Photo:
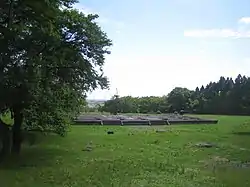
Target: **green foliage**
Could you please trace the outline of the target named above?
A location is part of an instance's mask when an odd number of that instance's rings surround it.
[[[115,115],[119,113],[120,111],[121,113],[122,104],[123,104],[121,100],[121,98],[119,98],[119,95],[114,95],[112,98],[104,103],[104,106],[99,106],[98,110],[101,112],[110,112],[110,113]]]
[[[163,113],[167,111],[166,97],[153,97],[155,96],[147,97],[136,98],[129,96],[125,97],[118,97],[114,98],[114,97],[110,100],[106,101],[103,106],[99,108],[99,111],[103,111],[113,113],[117,112],[126,113],[159,113],[159,112]]]
[[[122,113],[160,113],[179,112],[200,113],[207,114],[205,113],[216,114],[231,114],[250,115],[250,79],[244,76],[238,75],[235,81],[231,78],[227,78],[221,77],[218,82],[211,82],[205,86],[198,87],[193,91],[186,88],[182,88],[178,87],[174,88],[167,96],[159,97],[140,97],[135,98],[130,96],[117,98],[113,98],[105,103],[103,107],[100,108],[100,111],[111,112],[118,110]]]
[[[244,76],[238,75],[234,82],[231,78],[227,78],[221,77],[218,82],[210,82],[206,87],[198,90],[192,94],[196,102],[195,108],[197,113],[201,113],[222,114],[231,114],[250,115],[250,96],[249,98],[250,90],[250,79]]]
[[[168,96],[167,101],[170,107],[170,112],[185,110],[187,110],[189,108],[190,104],[190,99],[192,92],[186,88],[175,87],[171,92],[170,92]]]
[[[107,78],[103,75],[102,66],[104,65],[105,55],[110,53],[108,48],[111,44],[111,42],[95,21],[98,15],[86,15],[71,8],[70,7],[77,1],[73,0],[42,0],[38,1],[28,0],[5,0],[1,2],[0,11],[0,98],[0,111],[13,110],[18,106],[22,113],[24,114],[25,128],[34,128],[42,130],[49,129],[53,129],[58,133],[64,135],[71,119],[77,115],[81,109],[87,92],[95,89],[100,86],[102,88],[108,88],[108,83]]]

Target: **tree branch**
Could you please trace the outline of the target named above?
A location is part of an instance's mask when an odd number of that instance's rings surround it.
[[[10,0],[10,3],[8,13],[8,23],[7,28],[11,28],[10,27],[12,24],[12,10],[13,4],[13,0]]]

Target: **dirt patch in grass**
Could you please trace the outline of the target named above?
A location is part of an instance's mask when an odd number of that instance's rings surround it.
[[[243,161],[235,160],[231,160],[227,158],[219,156],[215,156],[207,160],[205,160],[199,161],[204,164],[205,167],[214,167],[212,168],[221,167],[240,168],[250,168],[250,161]]]

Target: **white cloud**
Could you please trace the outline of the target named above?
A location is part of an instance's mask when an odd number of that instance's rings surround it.
[[[239,25],[237,29],[229,28],[224,28],[216,29],[218,28],[208,29],[201,29],[185,30],[184,32],[184,36],[188,37],[207,38],[207,37],[214,38],[250,38],[250,29],[246,26]],[[238,20],[239,23],[244,23],[242,24],[246,25],[250,24],[250,17],[243,17]]]
[[[74,3],[73,8],[78,10],[82,12],[83,12],[83,13],[88,15],[89,14],[98,14],[98,12],[93,10],[90,8],[83,5],[79,3],[76,4],[75,5]]]
[[[250,17],[243,17],[239,19],[239,23],[250,24]]]
[[[247,75],[250,73],[249,68],[249,64],[245,64],[240,62],[240,66],[230,61],[230,59],[216,59],[201,55],[202,56],[179,56],[151,57],[147,56],[141,57],[129,57],[123,56],[121,57],[109,58],[105,66],[105,71],[111,82],[110,90],[96,90],[88,95],[90,99],[110,99],[116,92],[117,87],[120,96],[125,96],[129,95],[136,96],[147,96],[151,95],[160,96],[168,94],[175,86],[186,87],[190,89],[194,89],[198,86],[205,85],[211,81],[217,81],[221,75],[222,76],[235,78],[240,73],[243,75]]]
[[[207,37],[214,38],[236,38],[234,39],[241,38],[250,38],[250,29],[246,26],[239,25],[237,29],[229,28],[224,28],[216,29],[218,28],[208,29],[200,29],[188,30],[184,31],[184,36],[188,37],[207,38]],[[238,20],[239,23],[250,24],[250,17],[243,17]]]
[[[101,15],[101,13],[92,9],[93,8],[87,7],[85,6],[80,3],[76,3],[78,4],[74,4],[73,7],[73,8],[78,10],[87,15],[92,14],[96,14],[100,16],[97,20],[97,23],[102,24],[106,24],[110,22],[111,21],[107,18]]]
[[[242,62],[242,64],[246,67],[248,68],[246,69],[250,69],[250,57],[246,58],[244,58]]]
[[[96,11],[89,7],[87,7],[80,3],[76,3],[78,4],[74,4],[73,8],[74,8],[88,15],[89,14],[95,14],[99,15],[99,18],[95,21],[99,24],[104,25],[108,25],[113,27],[115,29],[113,29],[117,34],[121,33],[121,32],[125,26],[124,22],[115,20],[114,19],[110,19],[101,14],[101,12]]]
[[[101,91],[97,90],[90,94],[89,93],[89,98],[95,99],[99,99],[103,98],[108,99],[115,93],[116,88],[118,88],[119,94],[122,96],[130,95],[135,96],[157,95],[160,96],[168,93],[176,86],[186,87],[190,89],[195,89],[196,86],[200,86],[208,83],[211,81],[217,81],[221,75],[235,78],[240,73],[246,75],[250,73],[249,65],[246,63],[242,63],[241,59],[237,63],[228,57],[209,57],[203,49],[199,54],[193,55],[168,55],[164,56],[136,55],[109,56],[104,67],[105,74],[109,77],[111,84],[110,90]]]
[[[121,30],[117,29],[115,32],[116,34],[120,34],[121,32]]]
[[[197,30],[190,30],[184,31],[184,36],[189,37],[209,37],[226,38],[250,38],[250,30],[242,30],[224,29],[199,29]]]

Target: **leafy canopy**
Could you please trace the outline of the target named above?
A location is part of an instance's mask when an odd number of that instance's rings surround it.
[[[111,45],[111,42],[95,21],[98,15],[87,15],[72,8],[76,0],[5,0],[0,2],[0,109],[2,113],[8,110],[12,110],[18,106],[24,114],[25,128],[53,129],[60,134],[64,134],[71,119],[76,116],[85,99],[87,92],[95,89],[99,86],[103,89],[108,87],[108,80],[103,74],[102,68],[105,61],[105,55],[110,53],[108,49]]]

